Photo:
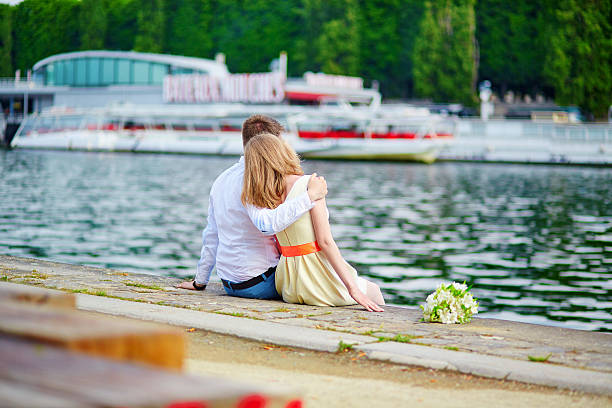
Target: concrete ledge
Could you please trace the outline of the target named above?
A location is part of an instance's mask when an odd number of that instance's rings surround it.
[[[567,388],[589,392],[612,395],[612,374],[572,368],[546,363],[523,361],[465,352],[435,349],[430,347],[403,343],[386,342],[374,344],[358,345],[355,349],[365,352],[369,358],[401,364],[417,365],[437,369],[448,369],[478,376],[501,379],[505,379],[535,384]]]
[[[369,358],[393,363],[419,366],[437,369],[446,369],[484,377],[512,380],[543,385],[574,389],[588,392],[612,395],[612,374],[572,368],[544,363],[529,362],[478,354],[447,350],[407,343],[389,342],[380,343],[371,337],[302,327],[294,327],[278,323],[202,312],[165,306],[147,304],[89,295],[79,294],[77,298],[77,305],[79,309],[165,323],[175,325],[192,327],[274,344],[326,352],[337,352],[340,341],[353,345],[354,349],[365,352]]]
[[[417,308],[387,306],[384,313],[368,313],[358,306],[340,307],[321,307],[230,297],[225,294],[220,284],[211,282],[204,292],[181,290],[173,287],[182,280],[169,277],[129,273],[122,271],[0,255],[0,279],[9,283],[58,289],[78,294],[77,304],[82,309],[202,329],[280,345],[332,352],[337,350],[340,341],[353,345],[373,359],[440,369],[449,369],[481,376],[514,380],[612,395],[612,334],[476,317],[469,324],[451,325],[424,323]],[[530,362],[528,357],[547,357],[547,363]]]
[[[249,339],[262,342],[267,342],[279,345],[296,347],[318,351],[333,352],[337,351],[340,341],[348,344],[357,345],[375,341],[373,337],[301,327],[288,326],[284,324],[196,311],[172,307],[132,302],[109,298],[80,294],[77,297],[77,307],[82,310],[92,311],[182,326],[186,326]]]

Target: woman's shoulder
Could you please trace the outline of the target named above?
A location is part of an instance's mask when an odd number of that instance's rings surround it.
[[[287,193],[288,194],[291,192],[294,187],[298,188],[299,187],[303,184],[307,184],[308,178],[309,180],[310,175],[289,175],[285,177],[285,185]]]

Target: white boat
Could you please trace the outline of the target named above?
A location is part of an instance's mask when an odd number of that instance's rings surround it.
[[[290,125],[299,140],[303,142],[309,141],[313,143],[324,141],[331,143],[329,148],[302,152],[304,157],[322,159],[383,160],[416,161],[430,163],[434,161],[441,150],[452,141],[454,122],[430,115],[425,116],[405,117],[398,115],[386,117],[384,112],[375,115],[347,117],[326,115],[315,117],[303,114],[289,118]]]
[[[432,162],[440,150],[452,136],[449,130],[435,130],[441,121],[425,116],[390,119],[385,117],[385,111],[373,111],[367,108],[355,109],[340,106],[319,108],[282,105],[262,105],[221,104],[205,106],[145,106],[117,105],[104,108],[80,109],[53,108],[25,120],[10,144],[15,148],[73,150],[203,154],[216,155],[241,155],[243,150],[240,132],[243,121],[252,114],[261,113],[275,117],[285,125],[287,131],[284,137],[302,156],[310,158],[406,160]]]

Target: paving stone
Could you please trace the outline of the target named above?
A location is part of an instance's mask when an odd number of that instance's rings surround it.
[[[261,315],[267,319],[272,318],[270,319],[274,319],[293,318],[297,316],[296,313],[288,312],[271,312]]]
[[[272,319],[269,320],[269,321],[281,323],[288,326],[314,328],[314,326],[313,322],[312,322],[307,319],[303,318],[296,317],[294,318]]]
[[[265,301],[253,299],[244,299],[227,296],[220,282],[211,280],[205,291],[189,291],[174,288],[182,279],[168,277],[129,273],[121,271],[0,255],[0,275],[12,282],[21,282],[32,285],[74,291],[86,291],[93,294],[103,291],[106,297],[126,298],[153,304],[161,304],[201,311],[201,313],[239,315],[281,324],[292,330],[315,328],[341,336],[350,333],[357,335],[373,332],[373,336],[361,336],[375,342],[377,336],[394,337],[398,334],[416,336],[414,343],[427,344],[443,351],[444,347],[454,347],[477,354],[502,357],[525,361],[528,355],[545,355],[552,352],[551,361],[570,367],[584,367],[590,370],[612,373],[612,334],[591,332],[493,319],[474,318],[471,323],[462,325],[449,325],[422,322],[419,308],[386,306],[384,313],[369,313],[357,305],[346,307],[322,307],[288,304],[281,301]],[[128,282],[150,287],[127,286]],[[38,278],[32,278],[34,269]]]

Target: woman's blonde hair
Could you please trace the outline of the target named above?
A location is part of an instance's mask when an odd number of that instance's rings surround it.
[[[241,200],[244,205],[251,204],[261,208],[276,208],[282,201],[285,190],[285,184],[284,177],[288,175],[302,175],[303,173],[298,155],[288,143],[278,137],[268,133],[263,133],[250,139],[245,148],[245,172]]]

